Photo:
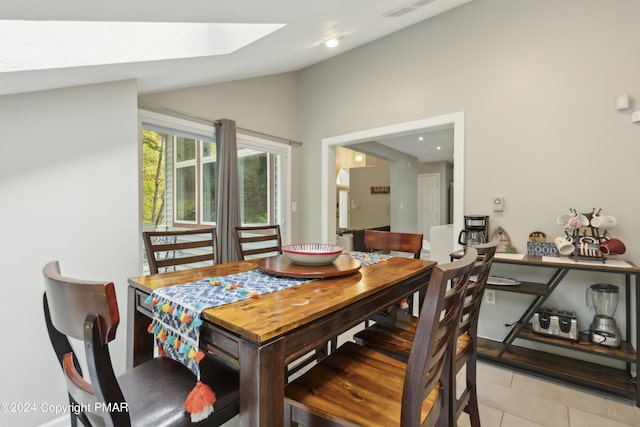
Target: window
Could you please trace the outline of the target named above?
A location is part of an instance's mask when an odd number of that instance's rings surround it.
[[[242,225],[256,225],[279,224],[284,231],[282,235],[287,234],[286,227],[286,216],[283,207],[288,204],[289,198],[285,186],[288,181],[288,163],[290,156],[290,146],[272,142],[249,135],[239,134],[237,142],[238,150],[239,186]]]
[[[143,137],[143,220],[145,229],[192,227],[200,225],[216,225],[216,205],[217,181],[216,144],[212,127],[141,110],[141,126]],[[241,223],[245,225],[280,224],[283,237],[288,235],[287,212],[283,207],[288,205],[290,198],[288,191],[290,146],[250,135],[237,134]]]
[[[173,162],[174,168],[174,223],[213,225],[216,220],[216,206],[215,202],[216,186],[216,144],[212,141],[183,137],[172,135],[174,142]]]

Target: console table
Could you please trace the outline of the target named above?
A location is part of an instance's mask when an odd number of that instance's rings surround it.
[[[631,371],[632,366],[640,367],[640,355],[632,345],[630,337],[635,333],[635,342],[640,343],[640,268],[630,262],[614,260],[600,261],[584,261],[565,258],[538,257],[519,254],[496,254],[493,265],[502,264],[517,265],[523,269],[550,269],[552,274],[546,284],[524,281],[517,285],[505,286],[488,284],[487,289],[528,294],[534,296],[533,302],[525,309],[519,320],[515,322],[502,342],[484,338],[478,338],[478,358],[505,365],[635,401],[640,408],[640,391],[637,385],[637,379]],[[531,320],[534,314],[544,303],[571,270],[579,270],[591,272],[601,272],[624,276],[624,306],[618,308],[624,310],[625,326],[620,347],[613,348],[591,343],[587,334],[581,333],[577,342],[534,333],[531,326]],[[575,359],[569,356],[562,356],[513,344],[516,338],[527,340],[624,362],[625,368],[620,369]],[[635,298],[632,303],[631,285],[635,287]],[[459,258],[463,252],[452,253],[451,258]],[[632,316],[635,321],[632,325]]]

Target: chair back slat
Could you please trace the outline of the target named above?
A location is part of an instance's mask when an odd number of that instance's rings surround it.
[[[424,401],[439,383],[443,372],[447,372],[451,358],[447,356],[453,353],[455,332],[460,319],[461,309],[471,270],[477,258],[477,251],[473,248],[468,248],[466,253],[460,260],[434,267],[419,318],[413,345],[409,357],[404,382],[402,405],[401,425],[422,425],[421,413]]]
[[[206,227],[206,228],[159,231],[143,231],[143,236],[150,274],[162,273],[174,270],[180,266],[186,266],[193,267],[203,265],[197,263],[215,264],[219,258],[218,253],[216,227]]]
[[[364,242],[367,249],[378,251],[393,251],[411,253],[415,259],[420,259],[420,256],[423,244],[423,235],[415,233],[404,233],[387,231],[369,230],[365,230],[364,235]]]
[[[234,227],[234,235],[238,257],[242,260],[277,255],[282,254],[282,246],[280,230],[280,226],[276,224],[275,225],[257,226],[250,226]]]

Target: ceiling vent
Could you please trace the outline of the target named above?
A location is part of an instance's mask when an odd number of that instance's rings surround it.
[[[433,2],[435,0],[419,0],[415,2],[408,5],[398,7],[387,12],[382,15],[388,17],[398,17],[404,15],[413,11],[421,7]]]

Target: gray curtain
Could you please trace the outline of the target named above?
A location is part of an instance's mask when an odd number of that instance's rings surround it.
[[[239,195],[236,132],[236,125],[234,120],[222,119],[216,126],[218,183],[217,188],[217,232],[220,255],[220,263],[237,261],[238,257],[236,252],[233,227],[241,225],[240,212],[240,199]]]

